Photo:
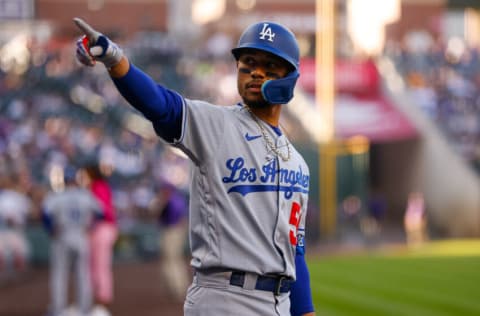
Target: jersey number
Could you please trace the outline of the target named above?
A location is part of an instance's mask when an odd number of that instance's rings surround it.
[[[296,235],[297,231],[300,221],[300,212],[301,208],[299,203],[295,202],[293,202],[290,216],[289,223],[291,227],[289,233],[290,243],[295,246],[297,245],[297,237]]]
[[[71,208],[69,211],[68,216],[69,214],[69,221],[76,224],[80,222],[81,214],[80,210],[77,208]]]

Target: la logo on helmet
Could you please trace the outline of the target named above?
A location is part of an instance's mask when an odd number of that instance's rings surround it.
[[[260,35],[260,39],[265,40],[266,37],[268,37],[268,41],[273,42],[273,38],[275,37],[275,33],[272,32],[271,28],[268,23],[264,23],[263,25],[263,29],[262,30],[259,34]]]

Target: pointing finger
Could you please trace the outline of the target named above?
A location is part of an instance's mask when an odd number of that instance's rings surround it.
[[[94,42],[97,40],[99,33],[92,28],[91,26],[81,19],[76,17],[73,20],[79,29],[86,35],[90,42]]]

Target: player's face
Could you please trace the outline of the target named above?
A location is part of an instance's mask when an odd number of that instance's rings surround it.
[[[265,107],[270,105],[264,100],[261,91],[262,85],[265,81],[279,79],[285,77],[288,73],[290,68],[288,63],[282,59],[270,53],[258,50],[250,49],[244,52],[239,58],[237,63],[238,73],[237,83],[239,93],[244,103],[245,104],[251,107]]]

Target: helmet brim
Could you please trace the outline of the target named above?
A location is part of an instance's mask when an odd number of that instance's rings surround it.
[[[293,67],[293,70],[298,70],[298,66],[294,60],[276,48],[264,45],[260,45],[253,43],[246,43],[242,45],[231,50],[231,51],[237,61],[246,50],[253,49],[262,51],[270,53],[284,60]]]

